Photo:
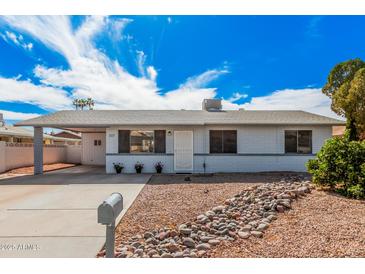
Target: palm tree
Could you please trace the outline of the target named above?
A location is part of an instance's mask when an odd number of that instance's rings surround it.
[[[79,107],[80,105],[80,101],[79,103],[80,99],[75,99],[73,100],[73,104],[75,107],[77,111]]]
[[[87,98],[86,100],[86,104],[89,108],[89,110],[92,110],[94,106],[94,100],[91,98]]]
[[[86,106],[90,109],[88,110],[92,110],[95,104],[93,99],[92,98],[89,98],[85,99],[75,99],[73,100],[73,104],[78,111],[79,107],[82,111]]]
[[[82,111],[86,105],[86,101],[87,100],[83,99],[78,100],[80,101],[80,107]]]

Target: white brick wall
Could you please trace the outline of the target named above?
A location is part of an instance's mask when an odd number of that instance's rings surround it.
[[[118,129],[132,129],[145,130],[164,129],[173,131],[176,130],[192,130],[194,134],[194,172],[204,172],[203,163],[206,162],[206,172],[246,172],[269,171],[305,171],[305,164],[313,155],[284,155],[284,131],[292,129],[299,130],[312,130],[313,153],[317,153],[326,140],[332,136],[332,126],[253,126],[216,126],[194,127],[182,127],[178,126],[165,128],[153,126],[145,127],[124,127],[107,129],[107,147],[106,166],[107,172],[114,172],[112,162],[120,162],[126,165],[125,172],[134,172],[134,163],[141,160],[145,165],[144,172],[154,172],[153,164],[158,161],[162,161],[166,164],[165,172],[174,172],[173,167],[174,160],[173,153],[173,134],[170,136],[166,136],[166,155],[126,155],[118,154]],[[209,155],[209,130],[217,129],[237,129],[237,155]]]

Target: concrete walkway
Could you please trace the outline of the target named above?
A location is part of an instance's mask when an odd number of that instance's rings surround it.
[[[97,207],[105,198],[113,192],[121,192],[124,198],[124,209],[117,221],[119,221],[149,179],[151,175],[106,175],[102,169],[93,167],[78,166],[71,168],[47,173],[43,175],[18,177],[10,179],[0,180],[0,257],[95,257],[105,241],[105,227],[97,223]]]

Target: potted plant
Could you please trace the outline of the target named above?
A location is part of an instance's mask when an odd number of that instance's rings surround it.
[[[154,166],[156,170],[157,173],[162,173],[162,170],[164,166],[162,162],[158,161],[160,162],[157,162]]]
[[[113,163],[114,168],[117,174],[120,174],[122,171],[124,167],[123,164],[119,163]]]
[[[138,161],[135,165],[136,174],[137,173],[141,173],[144,166],[141,162]]]

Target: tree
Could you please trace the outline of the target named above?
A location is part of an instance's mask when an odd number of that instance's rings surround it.
[[[350,140],[358,140],[360,135],[365,130],[365,62],[360,59],[353,59],[336,65],[331,71],[328,77],[327,82],[322,89],[322,92],[332,99],[331,109],[337,114],[347,118],[346,135]]]
[[[94,100],[91,98],[87,98],[86,101],[86,105],[90,108],[88,109],[92,110],[94,106]]]
[[[92,110],[94,105],[94,100],[92,98],[89,98],[85,99],[75,99],[73,100],[73,104],[78,111],[79,107],[82,111],[86,106],[90,109],[88,110]]]

